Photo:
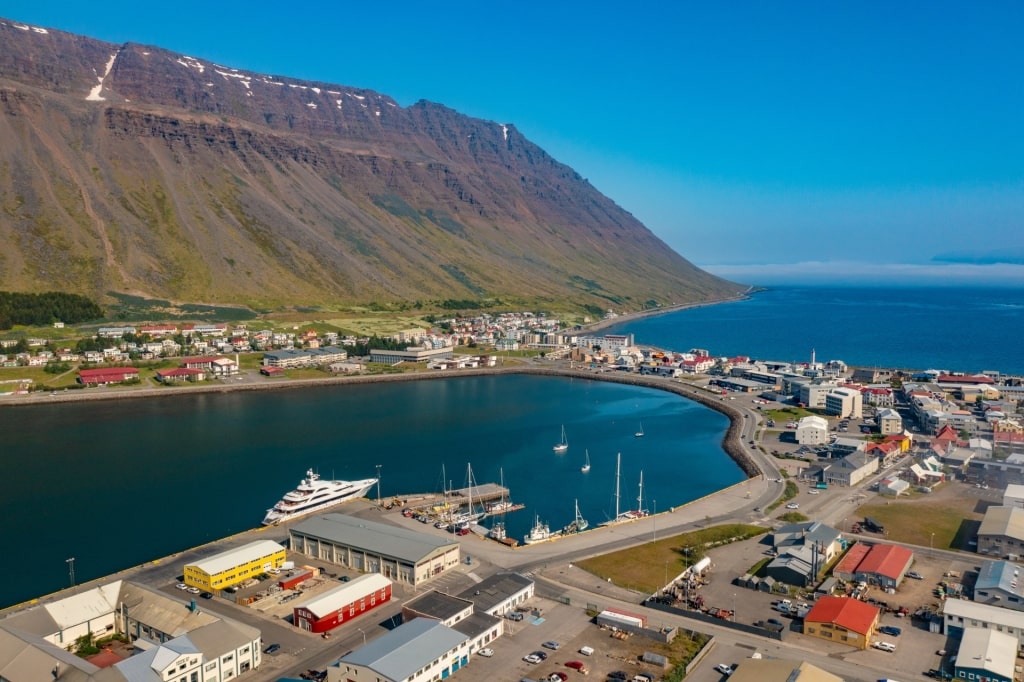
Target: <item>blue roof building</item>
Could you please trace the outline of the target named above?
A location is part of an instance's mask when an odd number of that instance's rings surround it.
[[[983,562],[975,585],[973,601],[1024,612],[1024,568],[1010,561],[999,560]]]

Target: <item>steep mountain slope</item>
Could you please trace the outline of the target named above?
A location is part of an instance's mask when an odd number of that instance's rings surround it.
[[[61,289],[92,294],[119,291],[184,300],[272,305],[491,297],[523,301],[567,300],[604,307],[707,300],[731,295],[741,288],[695,268],[571,169],[556,161],[510,126],[469,118],[435,103],[421,102],[407,108],[376,92],[239,71],[153,47],[114,44],[0,19],[0,240],[0,289],[38,290]]]

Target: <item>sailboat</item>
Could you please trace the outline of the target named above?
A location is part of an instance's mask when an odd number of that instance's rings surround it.
[[[589,458],[589,452],[587,449],[585,452],[585,464],[581,468],[581,472],[585,473],[590,471],[591,465]]]
[[[568,444],[565,431],[564,425],[562,425],[561,434],[561,441],[557,444],[553,446],[553,451],[558,454],[566,452],[568,448]]]
[[[623,522],[642,518],[648,515],[647,511],[643,509],[642,503],[643,487],[643,475],[642,470],[640,474],[638,505],[637,509],[620,512],[619,502],[620,500],[620,492],[619,488],[620,480],[621,452],[617,456],[615,499],[616,502],[615,515],[612,519],[601,524],[603,526],[608,526]]]
[[[581,516],[577,498],[575,506],[575,519],[561,531],[563,535],[575,534],[586,530],[589,526],[589,522]]]
[[[459,528],[468,528],[469,525],[478,522],[486,513],[474,508],[473,497],[473,489],[475,482],[472,472],[471,465],[467,463],[467,508],[465,512],[460,513],[452,519],[452,524]]]
[[[644,429],[643,424],[641,419],[640,426],[640,430],[635,433],[635,437],[640,438],[644,436]]]

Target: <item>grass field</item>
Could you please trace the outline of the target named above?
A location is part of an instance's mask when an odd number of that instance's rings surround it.
[[[857,513],[859,518],[849,520],[862,520],[864,516],[871,516],[885,527],[885,537],[892,540],[926,547],[931,546],[944,549],[969,549],[967,544],[975,535],[985,510],[990,503],[970,494],[963,494],[965,485],[961,483],[948,483],[937,488],[931,494],[916,494],[912,496],[877,502],[860,507]]]
[[[727,524],[664,538],[636,547],[595,557],[578,562],[577,566],[603,579],[610,579],[614,584],[645,593],[653,593],[704,555],[704,548],[758,536],[768,530],[758,526],[742,524]]]

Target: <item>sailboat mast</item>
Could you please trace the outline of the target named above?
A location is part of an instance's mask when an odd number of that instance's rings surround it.
[[[643,491],[643,473],[641,469],[640,476],[639,488],[638,503],[638,507],[637,511],[642,513],[643,509],[642,501]]]
[[[617,453],[616,481],[616,488],[615,497],[616,501],[615,518],[618,519],[620,512],[620,475],[621,457],[621,453]]]

